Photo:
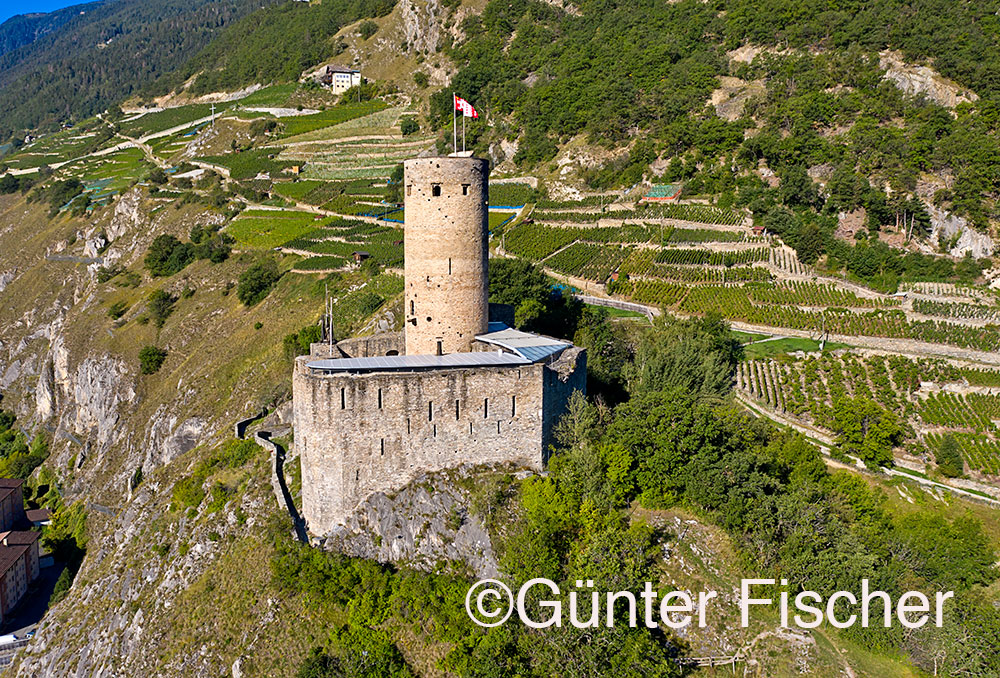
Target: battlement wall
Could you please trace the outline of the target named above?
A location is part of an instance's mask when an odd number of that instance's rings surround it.
[[[405,372],[314,374],[306,366],[307,358],[297,358],[293,383],[296,446],[302,458],[303,513],[311,533],[327,534],[371,494],[399,489],[424,472],[452,468],[465,464],[509,463],[541,471],[552,426],[564,410],[566,401],[573,388],[582,388],[585,366],[581,353],[560,371],[539,363],[517,367],[486,367]]]

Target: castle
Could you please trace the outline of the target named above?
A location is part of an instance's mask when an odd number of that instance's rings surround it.
[[[411,159],[404,163],[405,241],[405,331],[314,345],[310,355],[297,358],[293,378],[295,444],[302,459],[302,511],[310,532],[323,536],[345,521],[355,508],[373,493],[398,490],[424,472],[444,470],[466,464],[511,464],[537,470],[543,469],[553,428],[573,391],[585,389],[585,352],[571,343],[516,330],[491,319],[488,298],[488,162],[479,158],[452,156]]]

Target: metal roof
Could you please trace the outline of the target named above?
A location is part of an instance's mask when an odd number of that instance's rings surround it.
[[[502,347],[515,353],[532,362],[538,362],[569,347],[569,343],[538,335],[509,328],[493,331],[495,323],[489,323],[490,332],[482,335],[477,335],[476,339],[488,343]]]
[[[521,356],[497,351],[489,352],[456,353],[441,355],[407,355],[360,358],[324,359],[307,362],[307,368],[324,372],[402,371],[425,369],[440,369],[470,367],[496,367],[528,365],[531,361]]]

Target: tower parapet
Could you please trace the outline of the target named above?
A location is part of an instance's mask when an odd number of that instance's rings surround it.
[[[405,338],[407,355],[452,353],[470,351],[477,335],[487,332],[489,318],[488,301],[488,163],[485,159],[458,157],[430,157],[404,161],[404,199],[406,219],[404,247],[405,271]]]

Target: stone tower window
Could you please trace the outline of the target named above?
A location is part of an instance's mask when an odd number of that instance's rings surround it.
[[[516,416],[516,396],[511,396],[511,415],[512,417]]]
[[[433,403],[429,401],[428,404],[428,421],[433,421]]]
[[[460,402],[457,398],[455,401],[455,417],[457,421],[460,417]]]
[[[468,195],[470,186],[469,184],[462,184],[462,194],[464,195]]]
[[[341,410],[346,409],[346,389],[342,387],[341,390]]]
[[[383,405],[383,393],[381,388],[379,388],[378,391],[378,409],[382,409]]]
[[[441,185],[439,184],[434,184],[432,187],[432,196],[437,197],[441,196]]]
[[[443,341],[441,340],[437,340],[436,345],[436,355],[440,356],[443,355]]]
[[[488,398],[484,398],[484,407],[483,409],[484,413],[484,419],[489,417],[489,413]]]
[[[451,275],[452,273],[452,258],[449,258],[448,261],[448,274]]]
[[[384,456],[385,452],[385,442],[384,438],[380,440],[380,448],[381,456]]]

